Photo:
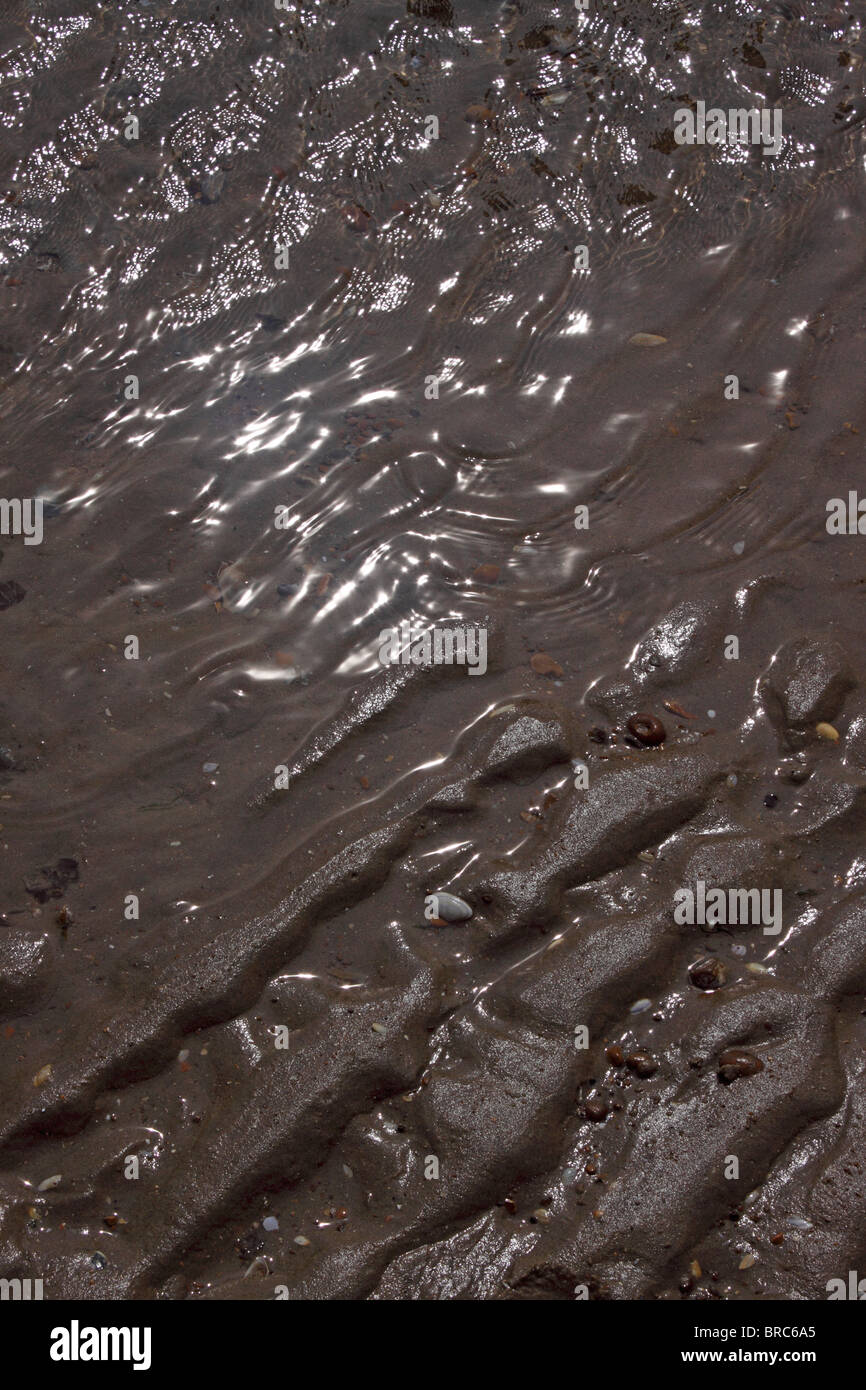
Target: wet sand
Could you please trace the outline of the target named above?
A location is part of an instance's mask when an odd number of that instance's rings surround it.
[[[864,1267],[866,742],[863,495],[863,46],[860,21],[843,7],[783,4],[727,13],[637,2],[577,15],[573,6],[431,1],[298,6],[141,3],[83,13],[47,3],[38,28],[15,0],[0,23],[0,497],[43,500],[42,542],[0,536],[0,1277],[42,1278],[49,1299],[574,1299],[825,1299],[828,1281]],[[694,103],[782,110],[782,151],[675,145],[674,110]],[[381,664],[382,633],[403,625],[484,631],[487,666]],[[695,921],[709,890],[766,894],[779,919]],[[423,905],[439,889],[466,900],[470,920],[436,927]]]

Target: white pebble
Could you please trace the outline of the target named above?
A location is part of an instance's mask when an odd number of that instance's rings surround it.
[[[310,1245],[310,1241],[306,1237],[302,1236],[298,1236],[294,1238],[294,1243],[299,1246],[305,1247]]]
[[[42,1192],[50,1190],[60,1185],[62,1178],[62,1174],[55,1174],[43,1180],[38,1186],[38,1191]]]
[[[273,1216],[266,1216],[262,1222],[263,1229],[270,1232],[279,1230],[279,1223],[277,1218]]]
[[[439,892],[426,896],[425,901],[425,916],[428,921],[439,919],[448,922],[455,922],[467,920],[472,917],[472,909],[460,898],[446,892]]]
[[[646,997],[635,1002],[629,1010],[630,1014],[635,1014],[643,1012],[650,1008],[652,1004],[651,1000]]]

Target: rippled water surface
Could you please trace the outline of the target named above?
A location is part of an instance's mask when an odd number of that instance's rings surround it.
[[[44,501],[44,540],[2,536],[0,744],[1,1273],[44,1275],[53,1296],[315,1298],[573,1297],[678,1297],[702,1291],[688,1267],[717,1268],[724,1297],[816,1297],[861,1251],[863,903],[863,537],[828,532],[827,502],[863,485],[864,10],[862,6],[644,3],[349,0],[7,4],[0,21],[0,493]],[[783,935],[676,926],[673,892],[696,880],[783,891]],[[488,670],[380,664],[380,634],[403,623],[483,629]],[[677,144],[674,113],[695,105],[782,111],[782,148]],[[423,898],[440,887],[465,896],[474,914],[464,927],[425,924]],[[757,1048],[765,1069],[724,1086],[713,1059],[728,1046]],[[726,963],[722,989],[696,990],[687,969],[704,952]],[[665,723],[665,743],[648,748],[628,734],[627,719],[648,712]],[[609,1058],[614,1045],[655,1058],[651,1076]],[[728,1153],[740,1155],[741,1180],[722,1177]]]

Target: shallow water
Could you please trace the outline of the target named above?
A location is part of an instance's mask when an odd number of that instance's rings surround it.
[[[45,500],[43,543],[2,537],[0,710],[2,1272],[43,1277],[51,1297],[399,1297],[573,1297],[677,1297],[695,1258],[725,1297],[819,1297],[861,1250],[862,846],[866,727],[862,666],[863,537],[827,531],[827,502],[863,485],[864,48],[858,11],[828,5],[508,4],[437,0],[169,5],[142,1],[113,7],[7,4],[0,27],[0,414],[3,497]],[[707,932],[673,923],[674,891],[698,880],[783,891],[783,934]],[[783,148],[676,145],[674,111],[695,103],[782,110]],[[484,629],[488,668],[381,666],[380,634],[403,623]],[[473,920],[445,929],[424,923],[424,896],[442,887],[467,897]],[[765,1070],[721,1085],[714,1058],[729,1046],[755,1046]],[[687,967],[706,951],[726,961],[727,983],[710,995],[690,985]],[[660,748],[627,742],[627,719],[647,711],[666,725]],[[615,1041],[659,1060],[651,1078],[608,1062]],[[585,1102],[601,1094],[612,1106],[604,1124],[586,1119]]]

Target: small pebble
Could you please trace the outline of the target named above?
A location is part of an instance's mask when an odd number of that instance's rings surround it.
[[[748,1051],[736,1048],[731,1048],[724,1051],[718,1059],[719,1070],[718,1074],[721,1080],[726,1083],[730,1083],[740,1078],[754,1075],[764,1070],[764,1065],[760,1058]]]
[[[612,1044],[606,1050],[606,1055],[609,1061],[615,1066],[621,1067],[625,1061],[624,1053],[622,1047],[618,1044]]]
[[[745,967],[749,972],[754,974],[761,975],[769,974],[770,972],[768,967],[758,962],[751,962]]]
[[[690,1272],[693,1278],[698,1279],[702,1278],[702,1268],[697,1260],[693,1260],[690,1265]]]
[[[799,1217],[790,1217],[786,1223],[788,1227],[794,1230],[805,1232],[811,1231],[814,1227],[810,1221]]]
[[[53,1189],[60,1185],[63,1176],[59,1174],[55,1174],[45,1179],[38,1184],[37,1191],[44,1192]]]
[[[547,1209],[540,1207],[533,1211],[532,1216],[535,1221],[545,1224],[551,1220],[550,1213]]]
[[[277,1218],[269,1215],[264,1218],[262,1222],[263,1229],[270,1232],[277,1231],[279,1228],[279,1223]]]
[[[632,1005],[629,1010],[630,1014],[636,1014],[641,1013],[651,1008],[652,1004],[650,999],[646,998],[641,998]]]
[[[48,1081],[52,1072],[52,1064],[47,1064],[38,1071],[33,1078],[33,1086],[40,1087]]]
[[[460,898],[446,892],[439,892],[426,896],[425,901],[425,916],[428,921],[437,921],[451,923],[470,919],[473,915],[471,907]]]
[[[737,787],[738,782],[738,778],[736,773],[730,773],[726,778],[726,785],[731,788]]]
[[[691,966],[689,970],[689,977],[693,985],[697,988],[704,991],[713,991],[720,988],[725,984],[727,977],[727,972],[723,962],[716,957],[704,957]]]
[[[639,332],[632,335],[628,340],[630,345],[645,347],[654,347],[666,343],[667,339],[660,335],[643,332]]]
[[[630,718],[627,722],[627,728],[629,733],[642,744],[646,746],[657,746],[666,740],[666,731],[661,721],[649,714],[639,714]]]
[[[819,738],[827,741],[838,742],[840,737],[838,730],[831,724],[822,721],[816,725],[815,731]]]
[[[464,119],[470,123],[481,124],[489,124],[494,120],[495,114],[488,106],[478,104],[468,106],[464,115]]]
[[[643,1078],[647,1078],[655,1074],[658,1069],[658,1063],[648,1052],[641,1050],[634,1050],[625,1059],[627,1067]]]
[[[106,1267],[108,1263],[107,1257],[101,1252],[97,1251],[91,1256],[90,1261],[91,1265],[97,1269],[102,1269]]]
[[[310,1245],[310,1241],[306,1237],[302,1236],[298,1236],[293,1239],[295,1244],[302,1247],[306,1247]]]
[[[584,1108],[584,1112],[587,1119],[592,1122],[597,1123],[604,1121],[607,1117],[609,1112],[609,1107],[606,1101],[601,1098],[594,1098],[587,1101]]]
[[[751,1268],[756,1262],[756,1257],[752,1254],[746,1254],[740,1262],[738,1268],[742,1271]]]
[[[207,762],[202,765],[202,770],[206,773],[213,773],[218,772],[219,764],[215,762]]]
[[[373,1023],[371,1026],[373,1031],[377,1033],[382,1034],[386,1032],[386,1026],[380,1023]]]
[[[563,674],[563,669],[555,660],[545,653],[534,653],[530,661],[530,665],[533,671],[537,674],[545,676],[561,677]]]
[[[768,793],[764,798],[764,806],[770,809],[774,808],[778,803],[778,796],[772,793]]]
[[[732,954],[738,957],[744,957],[747,953],[747,947],[741,943],[733,942],[730,948]]]

